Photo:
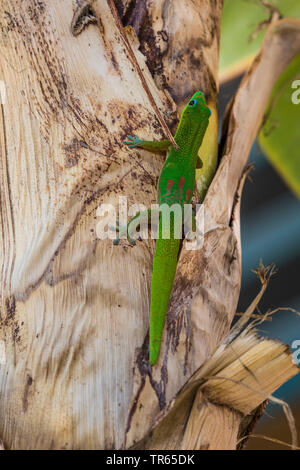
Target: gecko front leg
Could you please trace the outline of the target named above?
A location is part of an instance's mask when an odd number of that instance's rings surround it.
[[[125,141],[123,143],[128,146],[128,148],[132,149],[135,148],[139,148],[153,152],[164,152],[168,151],[168,150],[171,145],[171,144],[170,140],[152,141],[148,141],[140,139],[138,136],[131,136],[129,135]]]

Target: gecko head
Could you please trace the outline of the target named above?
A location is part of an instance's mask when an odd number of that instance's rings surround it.
[[[203,126],[207,125],[211,112],[206,103],[203,92],[198,91],[192,96],[182,112],[180,121],[177,129],[176,136],[179,147],[183,147],[185,145],[190,141],[196,138],[197,135],[200,135],[199,131]]]
[[[205,117],[210,118],[208,117],[212,114],[206,103],[204,95],[202,92],[198,91],[192,97],[188,103],[185,109],[185,113],[186,113],[191,116],[195,119],[197,117],[201,118]]]

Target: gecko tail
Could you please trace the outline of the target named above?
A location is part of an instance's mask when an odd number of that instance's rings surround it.
[[[162,254],[159,253],[160,249],[160,245],[171,240],[157,240],[156,252],[154,256],[151,293],[150,322],[149,362],[152,366],[157,363],[160,353],[161,343],[165,320],[174,280],[177,264],[177,258],[180,242],[179,240],[172,240],[171,246],[169,245],[166,251]]]
[[[150,340],[150,344],[149,361],[151,366],[154,366],[157,362],[159,357],[161,344],[161,339],[157,339],[159,340],[154,340],[151,342]]]

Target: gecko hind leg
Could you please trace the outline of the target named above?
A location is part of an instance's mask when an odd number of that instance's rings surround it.
[[[132,237],[132,233],[131,224],[139,218],[141,218],[141,223],[147,216],[148,225],[149,223],[149,217],[151,214],[151,209],[147,209],[149,210],[139,212],[131,219],[127,225],[123,226],[121,226],[117,223],[118,226],[114,229],[118,232],[118,235],[114,241],[113,242],[114,245],[118,245],[119,242],[122,236],[126,235],[126,236],[130,244],[134,246],[136,243],[134,239]],[[134,230],[135,231],[141,225],[135,223]]]
[[[117,223],[117,227],[114,227],[114,228],[118,233],[117,237],[113,240],[113,244],[116,245],[118,245],[121,238],[126,234],[128,240],[130,244],[134,246],[137,243],[129,236],[128,232],[128,228],[129,224],[128,225],[120,226],[118,222]]]

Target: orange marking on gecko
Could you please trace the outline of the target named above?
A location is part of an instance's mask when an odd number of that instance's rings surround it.
[[[188,201],[190,197],[191,193],[191,189],[188,189],[186,193],[186,201]]]
[[[179,180],[178,186],[180,190],[183,189],[185,183],[185,179],[182,175]]]
[[[167,191],[170,192],[172,188],[172,186],[176,183],[172,180],[170,178],[167,182]]]

